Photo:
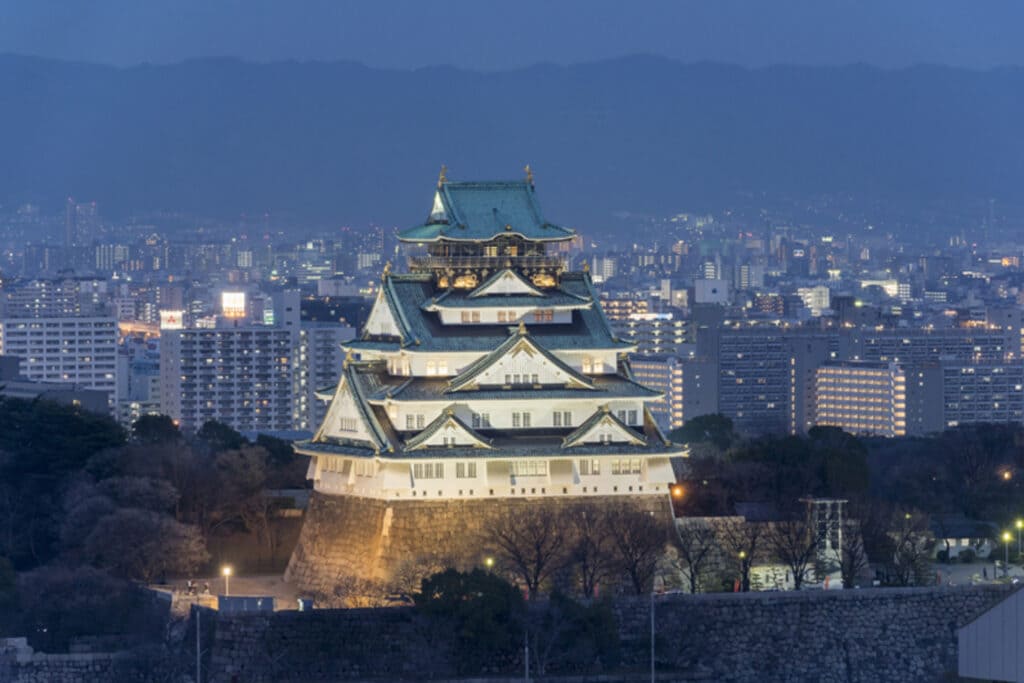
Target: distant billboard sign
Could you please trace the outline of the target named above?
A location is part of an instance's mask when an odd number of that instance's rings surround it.
[[[221,299],[222,313],[225,317],[234,318],[241,318],[246,316],[246,296],[244,292],[222,292]]]
[[[174,330],[183,329],[184,325],[184,311],[178,310],[159,310],[160,324],[160,329],[165,330]]]

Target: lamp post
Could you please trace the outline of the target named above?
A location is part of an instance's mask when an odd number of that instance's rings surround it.
[[[222,569],[222,574],[224,578],[225,584],[225,596],[230,596],[230,578],[232,574],[232,567],[229,565],[225,565]]]
[[[740,578],[740,592],[746,592],[747,583],[746,576],[746,565],[745,561],[747,557],[747,553],[742,549],[738,554],[740,562],[741,577]]]
[[[1012,536],[1009,531],[1004,531],[1002,535],[1002,539],[1004,543],[1004,577],[1008,575],[1008,549]]]
[[[1018,540],[1018,555],[1022,555],[1022,537],[1021,535],[1024,528],[1024,519],[1016,519],[1015,525],[1017,530]]]

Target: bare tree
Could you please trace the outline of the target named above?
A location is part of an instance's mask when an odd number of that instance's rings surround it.
[[[706,571],[706,566],[718,546],[718,542],[714,530],[705,520],[691,519],[685,519],[676,524],[677,538],[676,550],[678,555],[678,564],[688,583],[690,592],[695,593],[700,591]]]
[[[613,548],[604,513],[594,506],[587,506],[574,515],[572,525],[572,548],[569,559],[575,570],[581,594],[585,597],[595,597],[599,587],[609,576],[613,568]]]
[[[612,542],[618,566],[622,573],[628,577],[634,591],[638,594],[650,592],[653,586],[653,580],[657,572],[659,562],[664,554],[668,538],[668,531],[652,514],[622,505],[609,509],[606,514],[607,526]]]
[[[766,525],[758,523],[752,523],[740,518],[734,518],[719,526],[721,541],[725,550],[738,564],[740,591],[749,592],[751,588],[750,572],[753,564],[760,559],[766,541],[764,537]]]
[[[889,534],[893,544],[891,556],[888,564],[893,578],[900,586],[927,585],[931,577],[930,554],[935,542],[930,532],[928,519],[925,515],[907,510],[896,510],[890,518],[892,522]]]
[[[495,516],[486,526],[484,532],[484,543],[492,548],[500,565],[522,581],[528,590],[531,601],[538,596],[541,588],[566,562],[566,535],[560,522],[549,510],[528,505]]]
[[[803,510],[789,517],[771,524],[768,531],[768,543],[771,550],[786,566],[792,574],[795,590],[800,590],[810,571],[814,566],[822,543],[825,537],[825,529],[811,520]]]

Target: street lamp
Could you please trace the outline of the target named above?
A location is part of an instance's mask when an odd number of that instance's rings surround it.
[[[492,569],[494,565],[494,558],[489,556],[485,558],[484,563],[488,570]]]
[[[676,484],[671,487],[671,494],[673,498],[677,500],[682,498],[684,494],[684,489],[682,485]]]
[[[740,592],[746,592],[747,587],[746,584],[746,562],[747,554],[743,549],[737,554],[740,561],[741,578],[740,576]]]
[[[1002,535],[1002,539],[1004,543],[1004,577],[1008,575],[1008,549],[1012,536],[1009,531],[1004,531]]]
[[[1017,519],[1015,523],[1016,528],[1018,533],[1018,555],[1022,555],[1022,548],[1021,537],[1022,529],[1024,529],[1024,519]]]
[[[225,565],[222,569],[222,574],[224,578],[225,584],[225,596],[229,596],[230,594],[229,586],[230,578],[232,574],[232,567],[229,565]]]

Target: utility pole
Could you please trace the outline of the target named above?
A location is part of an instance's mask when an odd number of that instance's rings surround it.
[[[650,661],[651,683],[655,683],[655,609],[654,592],[652,586],[652,591],[650,595]]]
[[[524,682],[529,683],[530,679],[529,669],[530,667],[530,655],[529,644],[528,629],[524,633]]]
[[[196,623],[196,683],[201,683],[201,661],[200,638],[200,620],[201,612],[200,608],[197,604],[195,607]]]

